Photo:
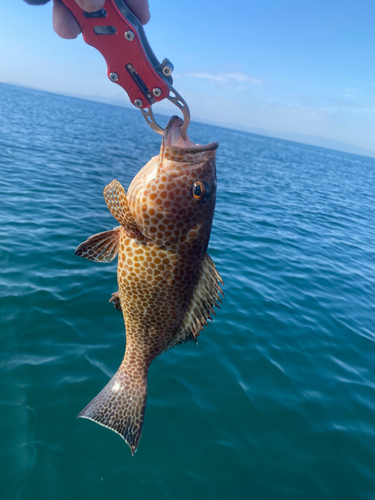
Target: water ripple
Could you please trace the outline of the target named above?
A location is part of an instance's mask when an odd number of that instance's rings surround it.
[[[108,301],[116,287],[115,264],[102,266],[74,257],[74,250],[86,237],[117,225],[104,204],[102,188],[115,177],[127,186],[141,166],[158,151],[160,141],[135,111],[0,84],[2,100],[0,127],[0,155],[2,206],[0,213],[1,406],[1,426],[3,431],[2,499],[118,498],[123,496],[158,499],[227,498],[285,499],[374,499],[375,400],[374,359],[375,234],[373,194],[375,190],[375,160],[192,122],[191,137],[202,143],[218,139],[218,201],[209,251],[225,281],[226,297],[219,313],[199,339],[199,344],[179,347],[158,358],[151,366],[146,421],[139,452],[132,460],[120,439],[95,425],[75,419],[79,411],[95,396],[116,370],[122,358],[125,344],[123,319]]]

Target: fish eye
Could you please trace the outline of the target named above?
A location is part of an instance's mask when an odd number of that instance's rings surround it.
[[[191,189],[191,194],[194,200],[197,201],[201,201],[205,202],[208,198],[210,194],[210,190],[208,185],[204,182],[198,182],[194,183]]]

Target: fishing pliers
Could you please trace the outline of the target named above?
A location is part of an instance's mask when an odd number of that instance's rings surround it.
[[[186,137],[186,132],[190,119],[189,109],[184,99],[173,87],[172,73],[174,68],[172,63],[166,58],[160,63],[151,48],[147,39],[142,25],[123,0],[106,0],[103,8],[94,12],[87,12],[81,9],[74,0],[62,0],[72,13],[80,26],[85,42],[94,47],[102,54],[106,61],[108,78],[120,86],[127,92],[131,102],[134,106],[140,109],[146,121],[152,129],[160,134],[164,134],[164,129],[156,122],[152,109],[154,103],[167,99],[177,106],[181,110],[183,117],[183,123],[180,128],[182,137]]]

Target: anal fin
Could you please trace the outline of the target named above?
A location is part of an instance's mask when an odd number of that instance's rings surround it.
[[[109,302],[113,302],[114,306],[118,311],[122,312],[122,309],[120,296],[119,291],[112,293],[112,295],[109,301]]]
[[[92,236],[78,246],[75,252],[76,255],[98,262],[112,262],[117,255],[118,251],[121,227],[117,227],[112,230],[100,233]]]

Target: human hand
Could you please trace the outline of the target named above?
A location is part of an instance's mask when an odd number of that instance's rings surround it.
[[[67,39],[75,39],[81,32],[79,25],[70,11],[62,2],[61,0],[53,0],[53,27],[56,33],[61,37]],[[150,18],[150,14],[148,4],[148,0],[126,0],[126,4],[141,22],[142,24],[146,24]],[[100,9],[104,6],[105,0],[75,0],[78,5],[84,10],[88,12],[92,12]],[[24,0],[30,4],[43,4],[48,2],[50,0]]]

